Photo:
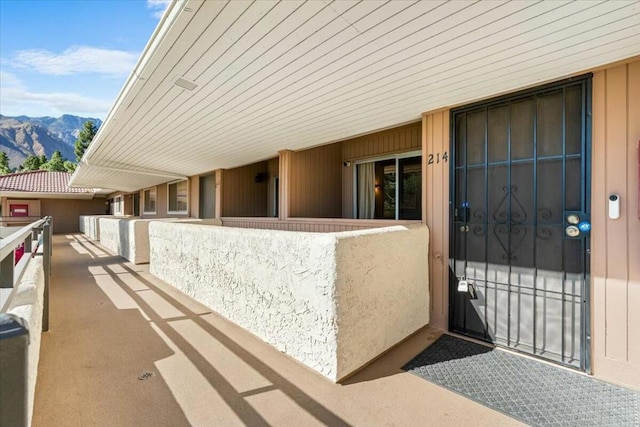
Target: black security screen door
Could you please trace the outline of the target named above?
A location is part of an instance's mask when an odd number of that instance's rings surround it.
[[[587,285],[590,219],[589,206],[590,93],[591,77],[586,77],[455,110],[452,114],[452,151],[454,155],[452,175],[450,324],[453,331],[496,343],[496,344],[589,371],[588,289]]]

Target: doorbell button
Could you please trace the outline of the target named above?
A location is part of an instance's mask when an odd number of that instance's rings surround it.
[[[620,216],[620,198],[618,194],[611,194],[609,197],[609,207],[608,211],[610,220],[611,219],[618,219]]]

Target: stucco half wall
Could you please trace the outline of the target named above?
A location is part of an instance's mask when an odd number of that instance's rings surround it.
[[[36,257],[29,262],[20,282],[16,286],[15,292],[7,308],[7,312],[26,320],[29,331],[28,363],[27,367],[28,371],[28,415],[29,421],[27,425],[31,425],[31,419],[33,411],[36,384],[40,354],[44,299],[45,276],[42,257]]]
[[[338,335],[338,379],[348,375],[420,328],[429,323],[428,255],[429,231],[426,226],[396,226],[387,228],[338,233],[336,252],[337,281],[336,292]]]
[[[106,216],[94,215],[81,215],[79,218],[79,231],[87,236],[93,240],[98,241],[100,240],[99,218],[106,217],[112,217],[105,215]]]
[[[110,250],[120,255],[135,264],[149,263],[149,247],[148,230],[149,220],[136,219],[126,218],[102,217],[98,219],[100,240],[101,244]]]
[[[149,225],[150,272],[335,382],[345,377],[428,323],[429,310],[428,273],[427,269],[428,231],[427,226],[395,227],[334,233],[313,233],[233,228],[180,223],[153,222]]]

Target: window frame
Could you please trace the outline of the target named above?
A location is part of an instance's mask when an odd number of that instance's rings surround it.
[[[190,196],[189,185],[189,178],[174,181],[167,183],[167,214],[185,215],[189,213]],[[175,184],[176,185],[182,182],[185,182],[187,187],[187,193],[186,210],[174,211],[170,210],[171,201],[170,198],[170,186]],[[176,193],[177,196],[177,190]],[[177,206],[177,200],[176,203]]]
[[[359,164],[373,163],[382,161],[395,159],[396,170],[399,170],[399,160],[414,157],[423,156],[422,150],[414,150],[398,153],[387,154],[360,159],[352,161],[353,165],[354,165],[352,173],[353,189],[353,215],[356,220],[358,216],[358,175],[357,170]],[[396,203],[394,219],[390,219],[378,218],[378,220],[399,221],[400,211],[399,203]],[[399,185],[396,185],[395,196],[397,202],[399,199]],[[425,172],[423,169],[421,175]]]
[[[114,197],[113,202],[114,207],[113,211],[113,215],[116,216],[123,216],[123,195],[119,195]]]
[[[157,186],[153,186],[142,190],[142,214],[145,215],[157,215],[157,205],[158,197]],[[153,190],[154,192],[155,199],[154,204],[154,210],[152,211],[146,211],[146,204],[147,198],[146,193],[147,191],[151,191]]]

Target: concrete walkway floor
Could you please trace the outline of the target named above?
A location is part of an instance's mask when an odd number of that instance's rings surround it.
[[[438,337],[442,332],[426,327],[342,384],[336,385],[148,273],[148,266],[136,266],[80,235],[54,236],[50,308],[50,331],[43,334],[33,421],[33,426],[203,426],[268,425],[281,426],[344,425],[367,426],[445,426],[520,425],[517,421],[403,371],[399,368]]]

